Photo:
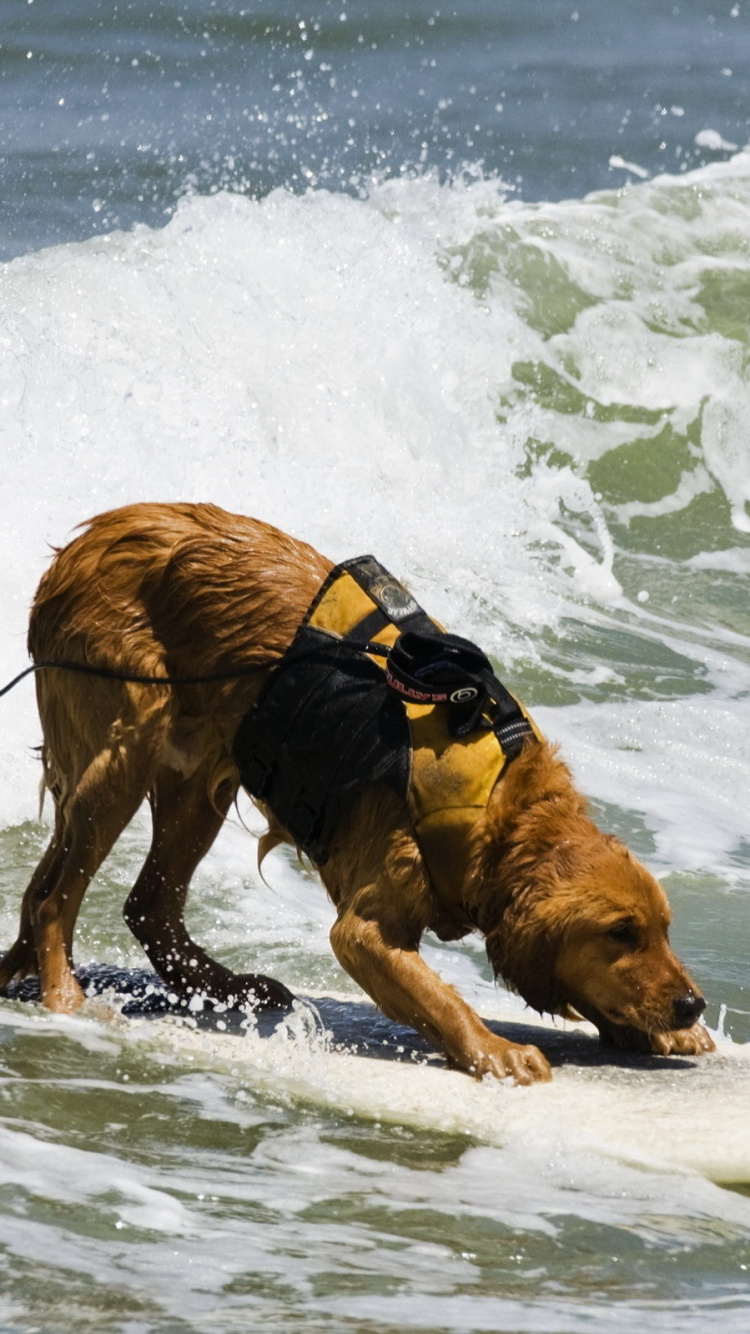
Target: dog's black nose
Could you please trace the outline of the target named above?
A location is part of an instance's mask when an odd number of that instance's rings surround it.
[[[675,1027],[688,1027],[698,1018],[705,1008],[706,1000],[692,992],[688,992],[674,1001]]]

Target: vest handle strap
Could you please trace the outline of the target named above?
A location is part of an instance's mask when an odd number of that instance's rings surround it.
[[[518,754],[528,736],[533,736],[533,730],[516,700],[497,678],[486,655],[470,641],[453,634],[427,634],[414,630],[404,630],[388,654],[386,669],[386,684],[403,698],[416,703],[448,705],[448,726],[451,736],[461,738],[476,730],[494,731],[506,756],[513,757]]]

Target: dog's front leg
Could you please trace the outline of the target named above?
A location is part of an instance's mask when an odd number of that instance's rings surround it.
[[[388,920],[386,904],[380,919],[378,913],[378,886],[372,886],[356,894],[341,913],[331,932],[331,943],[339,961],[389,1018],[412,1027],[445,1052],[454,1063],[478,1078],[489,1073],[500,1079],[511,1077],[518,1085],[551,1079],[549,1063],[536,1047],[515,1044],[492,1033],[452,987],[444,982],[422,959],[406,928],[382,927],[381,920]]]

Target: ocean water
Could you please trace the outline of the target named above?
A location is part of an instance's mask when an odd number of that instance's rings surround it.
[[[571,764],[602,825],[623,837],[663,880],[674,907],[673,941],[704,988],[720,1053],[702,1062],[602,1059],[590,1035],[563,1024],[538,1036],[556,1067],[552,1085],[523,1090],[471,1082],[375,1013],[336,964],[326,940],[333,913],[316,878],[280,849],[255,873],[257,814],[243,804],[196,875],[189,914],[194,935],[230,965],[273,973],[308,999],[275,1031],[115,1017],[93,998],[74,1019],[51,1018],[25,1002],[0,1003],[0,1331],[155,1334],[242,1330],[579,1334],[593,1329],[744,1332],[750,1304],[750,916],[750,610],[750,577],[748,4],[532,0],[301,5],[227,0],[116,4],[0,1],[0,195],[1,681],[24,667],[27,606],[54,545],[97,510],[135,500],[207,500],[275,522],[338,559],[372,550],[450,627],[481,642]],[[47,840],[49,810],[38,821],[38,722],[29,680],[0,702],[0,943],[13,940],[19,895]],[[148,820],[141,813],[89,890],[77,934],[78,960],[143,966],[119,910],[148,848]],[[455,946],[426,940],[425,957],[484,1013],[522,1034],[535,1018],[491,981],[479,940]]]

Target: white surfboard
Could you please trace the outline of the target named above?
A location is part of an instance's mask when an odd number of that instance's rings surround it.
[[[282,1022],[269,1016],[244,1032],[217,1029],[194,1028],[168,1018],[132,1022],[132,1038],[164,1042],[190,1052],[197,1063],[229,1069],[257,1089],[280,1093],[353,1115],[467,1136],[482,1143],[506,1145],[519,1140],[574,1146],[645,1167],[694,1171],[718,1183],[750,1183],[750,1047],[719,1039],[717,1053],[697,1058],[659,1058],[604,1051],[590,1025],[536,1021],[508,1005],[485,1017],[510,1040],[538,1043],[554,1067],[552,1083],[521,1088],[489,1078],[479,1082],[449,1067],[411,1031],[386,1021],[372,1005],[345,997],[311,997]]]

